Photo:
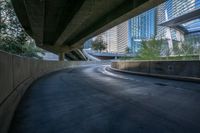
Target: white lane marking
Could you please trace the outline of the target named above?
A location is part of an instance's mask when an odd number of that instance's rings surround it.
[[[100,69],[97,70],[103,74],[114,77],[121,79],[129,80],[137,82],[145,83],[153,85],[158,86],[156,85],[155,84],[155,80],[151,80],[153,79],[149,80],[145,79],[146,80],[132,78],[123,76],[119,74],[115,74],[107,70],[106,71],[106,67],[108,67],[111,65],[102,65],[103,67],[104,68],[100,67],[96,67]],[[166,82],[165,80],[161,81],[157,79],[158,81],[156,82],[161,83],[167,84],[167,86],[165,87],[170,88],[168,87],[175,89],[180,90],[184,91],[182,90],[187,91],[185,90],[193,92],[195,90],[186,89],[182,86],[186,83],[181,83],[181,85],[179,81],[178,80],[176,84],[176,81],[171,83],[168,81]],[[191,85],[193,85],[192,83]]]
[[[131,78],[126,77],[116,74],[113,73],[106,70],[107,67],[109,67],[109,65],[104,65],[102,70],[100,70],[100,72],[106,75],[118,78],[122,79],[131,80],[136,80]]]

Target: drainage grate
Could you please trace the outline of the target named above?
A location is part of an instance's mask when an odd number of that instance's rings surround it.
[[[154,83],[155,85],[164,86],[169,86],[167,84],[161,83]]]

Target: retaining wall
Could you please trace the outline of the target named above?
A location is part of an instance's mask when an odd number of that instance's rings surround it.
[[[9,54],[5,52],[0,51],[0,133],[6,133],[8,130],[11,121],[15,110],[21,98],[31,83],[39,77],[51,72],[71,67],[76,67],[82,65],[102,63],[108,63],[106,62],[92,61],[88,62],[84,61],[73,61],[67,62],[61,61],[63,62],[57,61],[46,61],[33,59],[29,58],[25,58],[14,55]]]
[[[114,63],[113,61],[111,67],[117,70],[123,70],[123,71],[132,73],[146,75],[163,77],[164,78],[169,78],[181,80],[200,81],[200,61],[115,61]]]

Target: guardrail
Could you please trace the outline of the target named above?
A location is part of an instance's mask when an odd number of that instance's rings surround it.
[[[163,78],[167,78],[179,80],[194,81],[200,82],[200,61],[115,61],[113,62],[112,62],[111,66],[114,70],[123,72],[137,74],[141,75],[154,76]]]

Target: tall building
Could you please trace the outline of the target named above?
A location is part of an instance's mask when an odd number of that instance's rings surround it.
[[[128,31],[128,21],[127,21],[123,23],[118,25],[117,28],[117,49],[118,53],[126,53],[128,46],[129,41],[128,36],[129,38]]]
[[[126,50],[128,46],[128,22],[126,22],[128,21],[124,22],[110,29],[103,33],[97,36],[101,36],[103,40],[107,45],[107,49],[104,51],[111,53],[126,53]]]
[[[116,53],[118,51],[117,46],[118,45],[117,42],[117,27],[114,27],[110,29],[103,33],[102,33],[99,35],[97,36],[102,36],[103,41],[107,44],[107,48],[106,48],[105,52],[114,53]]]
[[[200,0],[195,0],[195,6],[196,8],[200,8]]]
[[[92,39],[87,40],[84,44],[84,49],[88,49],[92,47]]]
[[[125,53],[128,46],[130,51],[130,52],[135,54],[139,51],[141,44],[142,40],[149,40],[155,37],[157,39],[164,39],[166,43],[166,47],[173,49],[174,44],[180,44],[176,42],[188,41],[192,41],[200,44],[200,14],[198,15],[200,11],[200,0],[167,0],[164,3],[133,18],[101,34],[100,34],[105,42],[108,44],[106,51],[114,53]]]
[[[196,16],[191,16],[194,14],[191,12],[195,12],[195,11],[200,8],[200,0],[169,0],[157,7],[158,12],[157,17],[157,25],[164,23],[165,23],[164,26],[158,26],[157,31],[157,37],[160,38],[168,39],[168,41],[169,47],[173,47],[173,42],[176,41],[184,41],[187,36],[193,32],[192,30],[198,31],[198,28],[200,23],[199,19],[194,19],[192,18]],[[180,20],[183,19],[184,21]]]
[[[178,44],[173,42],[179,42],[194,39],[196,42],[200,42],[200,15],[194,16],[196,14],[200,11],[200,0],[167,0],[167,1],[157,7],[139,15],[129,20],[129,39],[131,43],[130,43],[129,47],[132,51],[133,53],[137,54],[137,53],[140,48],[141,42],[142,40],[146,40],[153,39],[151,38],[155,37],[158,39],[162,39],[166,40],[166,46],[172,49],[174,44]]]
[[[195,0],[181,0],[183,1],[177,0],[169,0],[157,7],[158,12],[157,17],[157,25],[158,25],[164,22],[169,21],[176,18],[188,13],[195,9]],[[182,41],[184,40],[183,36],[181,32],[175,28],[164,26],[158,26],[157,31],[157,36],[158,38],[162,38],[170,40],[173,45],[173,40],[178,41]],[[168,43],[170,43],[169,41]]]
[[[135,17],[129,20],[129,39],[130,43],[129,47],[132,51],[132,52],[136,54],[140,48],[141,42],[143,40],[147,40],[155,37],[156,33],[156,27],[155,23],[156,17],[156,9],[154,8],[150,10]]]

